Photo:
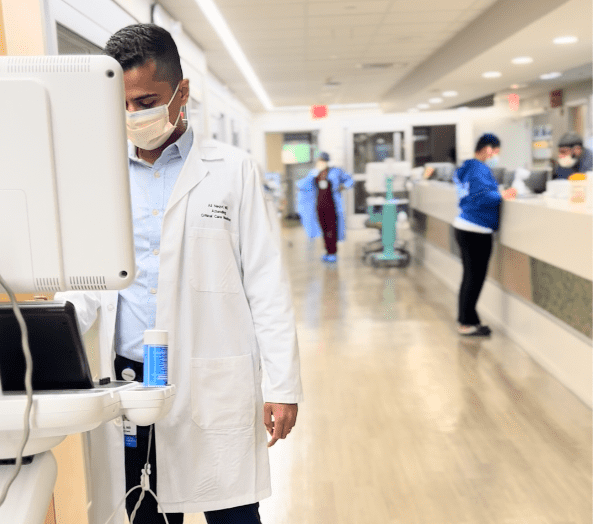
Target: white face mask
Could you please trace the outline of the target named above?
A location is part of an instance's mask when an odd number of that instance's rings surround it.
[[[486,160],[486,162],[485,162],[488,167],[493,168],[497,166],[499,162],[499,156],[497,155],[493,155],[492,157]]]
[[[132,143],[139,148],[145,150],[153,150],[165,143],[175,130],[181,114],[180,112],[174,125],[169,122],[169,113],[168,108],[175,96],[179,88],[179,83],[168,104],[133,112],[126,111],[126,116],[127,136]]]
[[[577,159],[569,155],[567,156],[559,157],[558,160],[559,165],[564,168],[570,168],[574,166],[577,162]]]

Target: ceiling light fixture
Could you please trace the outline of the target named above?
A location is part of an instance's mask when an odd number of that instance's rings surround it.
[[[553,72],[549,73],[540,75],[540,78],[543,80],[549,80],[558,78],[562,76],[562,73],[558,72]]]
[[[419,110],[418,108],[410,108],[409,107],[408,112],[412,113],[416,113],[420,111]]]
[[[533,58],[528,56],[524,56],[520,57],[517,57],[513,59],[512,58],[512,63],[516,65],[521,65],[533,63]]]
[[[231,56],[264,107],[269,111],[273,109],[273,104],[239,44],[218,8],[212,0],[194,0],[200,8],[220,38],[225,47]]]
[[[527,85],[525,84],[512,84],[510,87],[510,88],[515,90],[517,89],[521,89],[527,87]]]
[[[558,45],[562,45],[571,44],[578,42],[578,38],[574,36],[565,36],[561,37],[558,37],[553,40],[553,43]]]
[[[491,78],[498,78],[502,76],[502,73],[501,73],[497,71],[490,71],[482,74],[482,77],[490,79]]]
[[[430,107],[430,105],[425,103],[420,103],[422,104],[418,104],[417,107],[419,109],[429,109]]]
[[[435,98],[430,98],[429,101],[430,104],[438,104],[443,102],[443,99],[439,97],[433,97]]]
[[[458,96],[458,92],[456,91],[444,91],[442,94],[443,97],[454,97]]]

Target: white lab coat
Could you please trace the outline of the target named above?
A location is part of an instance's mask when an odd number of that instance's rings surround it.
[[[157,493],[164,512],[195,513],[245,505],[261,500],[271,494],[266,432],[263,423],[263,402],[297,403],[302,401],[298,348],[288,280],[282,265],[279,243],[274,239],[256,165],[243,151],[212,140],[202,142],[197,137],[176,183],[163,218],[157,300],[156,328],[169,331],[169,382],[176,385],[176,397],[168,417],[156,423],[157,467]],[[103,524],[124,494],[124,442],[120,419],[89,433],[93,505],[89,513],[91,524]],[[82,329],[89,329],[99,312],[100,375],[113,377],[113,346],[118,292],[69,292],[56,295],[74,302]],[[262,397],[262,358],[267,376]]]

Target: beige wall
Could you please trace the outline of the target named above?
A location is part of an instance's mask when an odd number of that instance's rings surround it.
[[[54,499],[56,524],[88,524],[87,505],[87,492],[85,471],[84,466],[82,434],[69,435],[61,444],[52,449],[54,455],[58,464],[58,474],[54,490]]]
[[[281,153],[284,141],[284,137],[283,133],[265,133],[266,145],[266,172],[275,172],[280,173],[284,178],[285,172],[285,167],[282,161]]]
[[[5,29],[3,16],[2,11],[2,1],[0,0],[0,56],[3,56],[7,54],[5,38]]]
[[[57,524],[56,521],[54,503],[53,496],[51,501],[49,509],[45,519],[44,524]]]
[[[44,16],[42,0],[0,0],[0,7],[4,23],[4,37],[7,55],[41,55],[45,54]]]

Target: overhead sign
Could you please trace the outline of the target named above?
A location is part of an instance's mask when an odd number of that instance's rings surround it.
[[[518,111],[519,110],[520,102],[520,97],[518,94],[512,93],[508,95],[509,106],[510,110],[514,111]]]
[[[326,105],[312,105],[310,111],[311,111],[311,115],[313,119],[318,119],[327,118],[328,114],[328,106]]]
[[[561,107],[563,103],[563,91],[564,90],[560,89],[559,90],[551,91],[550,94],[550,107],[552,108]]]

